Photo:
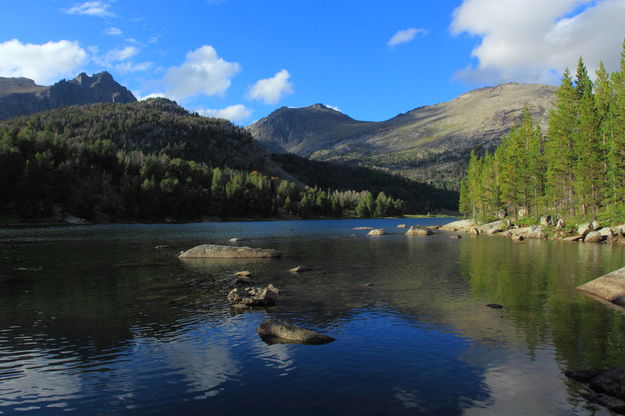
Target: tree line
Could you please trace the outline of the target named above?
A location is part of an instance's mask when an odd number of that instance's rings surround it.
[[[150,100],[146,103],[96,105],[83,107],[71,107],[7,121],[0,124],[0,214],[30,218],[69,214],[92,220],[151,220],[178,219],[193,220],[208,216],[228,218],[298,216],[302,217],[356,215],[361,217],[401,215],[405,209],[403,201],[381,192],[338,190],[316,187],[303,187],[271,175],[266,171],[268,160],[262,158],[248,133],[222,120],[208,119],[192,115],[167,100]]]
[[[545,135],[534,123],[529,111],[525,110],[520,125],[512,129],[495,151],[482,156],[472,153],[466,175],[461,184],[460,199],[460,211],[464,214],[480,220],[486,220],[505,215],[538,216],[546,212],[562,218],[597,218],[612,222],[625,222],[625,45],[624,41],[619,71],[609,73],[601,62],[593,83],[581,56],[574,77],[568,69],[564,71],[557,94],[557,101],[550,114],[548,129]]]

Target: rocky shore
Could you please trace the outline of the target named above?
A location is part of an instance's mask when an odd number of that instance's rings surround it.
[[[625,224],[613,227],[603,226],[596,221],[573,225],[568,225],[561,219],[555,221],[549,216],[543,216],[540,220],[540,225],[518,226],[513,219],[505,219],[483,224],[471,219],[455,221],[442,226],[440,230],[456,232],[463,232],[475,235],[483,234],[504,236],[519,241],[530,239],[557,239],[565,241],[592,243],[625,243]]]

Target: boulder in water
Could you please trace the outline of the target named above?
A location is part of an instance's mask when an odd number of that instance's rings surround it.
[[[433,233],[429,228],[413,225],[407,230],[405,234],[408,235],[432,235]]]
[[[332,337],[306,329],[284,320],[280,319],[265,320],[256,330],[263,340],[272,343],[280,342],[287,343],[316,344],[323,344],[335,341]]]
[[[387,232],[383,229],[373,229],[367,234],[370,236],[374,236],[387,235]]]
[[[270,284],[265,288],[257,287],[235,288],[228,294],[227,299],[233,304],[238,304],[250,306],[274,306],[277,301],[279,290]]]
[[[200,245],[183,252],[178,256],[181,258],[261,258],[280,257],[281,253],[278,250],[245,247],[204,244],[205,245]]]

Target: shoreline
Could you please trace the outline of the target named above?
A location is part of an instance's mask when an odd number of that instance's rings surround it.
[[[312,218],[290,217],[229,218],[211,217],[206,217],[198,220],[144,221],[126,221],[122,220],[104,221],[89,221],[78,218],[72,221],[56,217],[43,218],[39,220],[31,221],[27,221],[17,218],[4,218],[0,219],[0,229],[11,228],[63,227],[80,225],[84,226],[103,225],[111,225],[118,224],[122,225],[143,224],[147,225],[166,224],[184,224],[207,223],[213,222],[217,223],[238,222],[257,222],[290,221],[325,220],[369,220],[392,219],[416,219],[439,218],[448,218],[452,219],[458,217],[446,214],[407,214],[403,216],[393,217],[374,217],[364,218],[352,216],[338,217],[316,217]]]
[[[440,227],[440,230],[445,231],[469,233],[473,235],[478,235],[482,234],[503,236],[520,242],[527,239],[554,240],[590,243],[625,244],[625,224],[614,226],[603,226],[596,221],[577,224],[568,226],[560,219],[556,225],[549,225],[552,218],[541,217],[541,223],[527,226],[520,226],[515,219],[509,218],[488,223],[482,223],[473,219],[460,220],[451,222]]]

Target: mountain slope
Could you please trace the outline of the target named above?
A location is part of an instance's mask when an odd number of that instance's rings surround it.
[[[549,110],[555,99],[555,87],[537,84],[521,84],[511,83],[470,91],[449,102],[418,108],[382,122],[361,122],[321,105],[299,108],[281,108],[248,127],[253,136],[270,151],[281,153],[288,152],[319,160],[332,160],[385,168],[411,178],[454,188],[457,180],[464,170],[471,149],[493,149],[514,124],[520,121],[523,109],[527,107],[540,125],[546,127]]]
[[[0,119],[6,119],[21,115],[26,115],[72,105],[81,105],[110,102],[119,103],[128,103],[137,101],[134,95],[128,90],[116,82],[108,72],[101,72],[90,77],[84,73],[69,81],[65,80],[60,81],[51,86],[37,86],[33,80],[26,78],[8,78],[0,77]]]

